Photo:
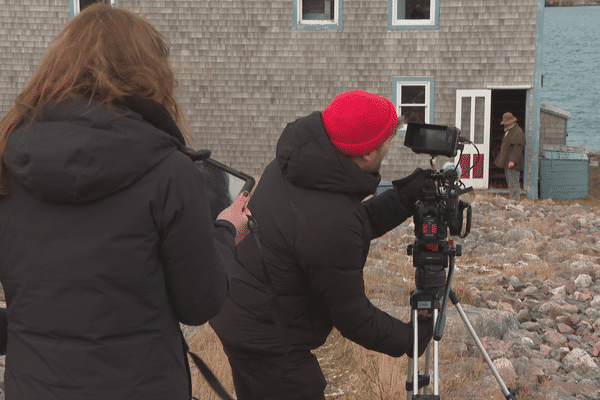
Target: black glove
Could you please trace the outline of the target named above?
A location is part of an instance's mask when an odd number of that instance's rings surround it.
[[[417,319],[418,323],[418,356],[420,357],[426,350],[428,345],[431,341],[433,334],[433,319],[427,316],[419,314]],[[412,359],[413,355],[413,342],[407,352],[407,356]],[[411,322],[411,328],[412,326],[412,320]]]
[[[414,214],[415,208],[415,203],[423,198],[423,188],[435,188],[435,183],[431,177],[433,171],[429,169],[425,170],[417,167],[413,173],[406,177],[401,179],[392,181],[392,183],[396,189],[402,203],[410,213]]]

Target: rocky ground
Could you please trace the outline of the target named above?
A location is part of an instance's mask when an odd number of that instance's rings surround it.
[[[469,319],[508,387],[520,387],[522,394],[517,398],[562,400],[581,399],[600,399],[600,239],[600,209],[577,205],[560,205],[551,200],[515,202],[504,198],[478,195],[470,199],[473,209],[473,228],[469,236],[462,240],[463,256],[457,259],[454,288],[460,298]],[[450,307],[442,345],[450,348],[457,356],[451,365],[441,362],[441,380],[460,374],[468,375],[470,361],[481,355],[454,307]],[[451,395],[466,400],[491,399],[499,387],[491,372],[468,387],[456,387]],[[413,227],[406,224],[375,242],[371,251],[380,252],[388,246],[403,246],[414,241]],[[387,295],[375,296],[374,302],[391,313],[401,315],[406,313],[390,301]],[[383,262],[369,268],[385,269],[389,267]],[[461,275],[472,276],[466,281],[459,281]]]
[[[521,389],[518,399],[579,400],[600,399],[600,168],[590,168],[590,197],[570,202],[524,199],[519,203],[497,196],[482,194],[464,198],[472,204],[473,220],[471,233],[462,241],[463,255],[457,258],[453,288],[458,295],[467,316],[508,387]],[[408,287],[415,287],[412,281],[401,287],[389,287],[390,276],[396,279],[399,273],[393,259],[381,256],[391,252],[406,265],[406,245],[414,242],[414,227],[407,223],[373,242],[365,274],[380,277],[369,289],[370,297],[377,306],[405,320],[407,313]],[[440,361],[440,380],[446,382],[473,375],[473,364],[481,364],[481,354],[454,307],[448,307],[448,318],[440,346],[454,357]],[[327,398],[366,399],[362,394],[353,397],[354,389],[352,371],[348,371],[349,354],[328,354],[326,348],[324,354],[332,361],[320,360],[330,382]],[[481,379],[455,385],[443,399],[480,400],[500,399],[498,385],[487,368]],[[4,357],[0,357],[0,376],[4,375]],[[197,331],[184,326],[186,337]],[[0,400],[4,400],[4,395],[0,381]],[[401,279],[412,278],[405,270]],[[600,161],[600,155],[594,155],[593,160]]]

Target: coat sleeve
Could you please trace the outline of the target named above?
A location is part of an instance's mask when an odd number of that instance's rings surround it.
[[[168,296],[179,322],[189,325],[201,325],[217,314],[220,310],[227,296],[231,271],[233,265],[235,246],[235,227],[227,221],[212,222],[208,201],[196,169],[190,159],[186,159],[171,173],[164,191],[162,202],[158,211],[159,217],[160,253],[164,271]]]
[[[358,224],[332,223],[316,231],[307,232],[298,240],[298,254],[303,254],[300,262],[308,277],[312,290],[325,306],[334,325],[343,336],[366,348],[396,357],[405,354],[411,346],[413,336],[411,326],[387,314],[374,306],[366,296],[363,278],[363,258],[362,229]]]
[[[396,189],[392,188],[382,193],[367,200],[362,203],[367,213],[371,227],[373,238],[378,238],[399,225],[412,215],[400,198]]]
[[[524,161],[524,147],[526,143],[524,131],[518,126],[516,130],[510,137],[508,157],[507,158],[508,162],[514,162],[518,169],[522,170],[522,168]]]

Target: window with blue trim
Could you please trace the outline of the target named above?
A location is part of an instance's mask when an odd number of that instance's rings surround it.
[[[396,106],[397,113],[399,117],[399,121],[403,118],[404,124],[398,124],[397,131],[405,131],[407,122],[433,123],[433,78],[430,77],[426,78],[394,78],[394,84],[393,101]]]
[[[342,0],[294,0],[295,7],[294,10],[294,29],[341,29],[342,24],[341,19]]]
[[[116,6],[116,0],[71,0],[71,13],[72,17],[78,14],[83,10],[88,7],[92,5],[97,3],[101,3],[108,4],[112,6]]]
[[[389,29],[439,29],[439,0],[389,0]]]

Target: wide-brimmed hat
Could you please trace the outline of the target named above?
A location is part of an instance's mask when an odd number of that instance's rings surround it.
[[[499,123],[502,125],[508,125],[513,123],[517,121],[517,118],[514,117],[512,113],[508,112],[507,112],[503,114],[503,118],[501,122]]]
[[[326,131],[333,145],[342,153],[349,156],[361,156],[370,153],[378,148],[394,133],[397,122],[397,115],[395,107],[391,101],[383,97],[371,93],[358,90],[353,90],[348,92],[337,95],[331,104],[326,107],[322,113],[322,120]]]

